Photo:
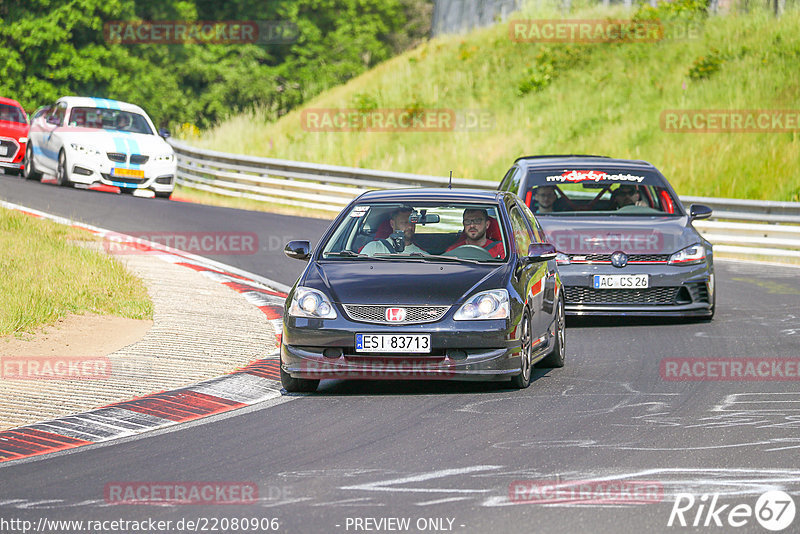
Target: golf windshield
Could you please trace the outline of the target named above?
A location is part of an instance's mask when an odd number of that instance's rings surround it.
[[[523,193],[523,199],[536,215],[590,215],[595,214],[629,216],[676,216],[682,213],[680,202],[671,193],[662,177],[655,173],[636,170],[608,169],[569,169],[567,170],[541,170],[531,171],[527,177],[527,189]]]

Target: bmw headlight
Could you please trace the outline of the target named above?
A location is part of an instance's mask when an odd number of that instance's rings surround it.
[[[557,265],[566,265],[570,264],[570,260],[568,255],[557,251],[556,258]]]
[[[481,292],[474,295],[465,303],[461,306],[454,316],[454,320],[476,320],[505,319],[509,317],[509,296],[507,290],[502,289]]]
[[[328,319],[335,319],[337,315],[333,306],[328,298],[321,292],[314,289],[302,287],[298,287],[293,295],[292,301],[289,310],[289,315],[295,317],[317,318]]]
[[[688,265],[692,265],[701,263],[705,261],[706,254],[705,247],[701,244],[695,244],[679,251],[671,255],[668,264]]]
[[[101,155],[100,151],[94,147],[88,145],[84,145],[76,143],[71,143],[70,145],[72,149],[77,151],[77,152],[89,155]]]

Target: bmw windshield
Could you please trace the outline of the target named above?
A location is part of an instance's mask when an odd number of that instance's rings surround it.
[[[69,126],[96,129],[102,129],[152,135],[153,132],[144,116],[136,113],[126,111],[104,108],[76,107],[71,110],[68,123]]]

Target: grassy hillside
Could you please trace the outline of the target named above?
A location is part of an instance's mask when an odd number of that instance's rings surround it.
[[[800,12],[794,10],[777,19],[764,12],[705,19],[698,38],[686,39],[668,38],[655,43],[555,44],[513,42],[506,23],[466,35],[438,38],[380,65],[343,86],[327,91],[304,108],[354,108],[366,111],[377,108],[481,110],[492,116],[494,126],[484,131],[430,132],[309,132],[302,126],[300,109],[271,124],[258,114],[234,117],[189,142],[227,152],[444,176],[452,169],[455,176],[498,181],[517,156],[544,153],[590,153],[649,160],[660,168],[681,194],[763,199],[800,200],[800,133],[666,133],[658,121],[664,109],[800,109]],[[575,19],[627,18],[624,12],[592,8],[570,15]],[[540,11],[521,14],[516,18],[552,18],[553,12]]]

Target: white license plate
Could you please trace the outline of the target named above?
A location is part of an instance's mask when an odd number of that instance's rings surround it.
[[[356,352],[410,353],[431,353],[430,334],[356,334]]]
[[[0,145],[0,156],[7,156],[8,154],[8,147]]]
[[[643,274],[633,274],[631,275],[594,275],[593,282],[594,289],[640,289],[649,287],[649,275]]]

